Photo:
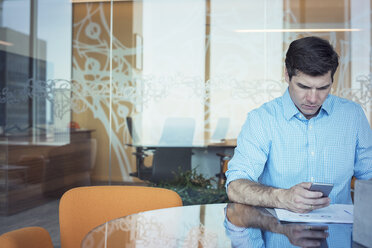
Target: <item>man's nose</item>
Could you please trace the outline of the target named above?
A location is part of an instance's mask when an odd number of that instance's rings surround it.
[[[318,93],[316,89],[311,89],[307,92],[307,96],[306,100],[310,103],[314,103],[312,104],[316,103],[318,95]]]

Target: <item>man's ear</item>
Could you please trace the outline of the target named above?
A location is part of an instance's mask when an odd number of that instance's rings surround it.
[[[285,68],[285,80],[288,84],[290,82],[288,72],[286,66]]]

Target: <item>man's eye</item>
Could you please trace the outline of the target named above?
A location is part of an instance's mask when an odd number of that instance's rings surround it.
[[[305,89],[309,89],[311,88],[303,85],[299,85],[300,88]]]
[[[325,90],[329,88],[329,86],[324,86],[326,87],[322,87],[317,90]]]

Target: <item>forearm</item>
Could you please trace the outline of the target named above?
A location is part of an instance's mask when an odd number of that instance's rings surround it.
[[[259,210],[254,207],[248,205],[232,203],[229,203],[227,210],[227,216],[229,221],[236,226],[251,228],[259,228],[263,230],[268,230],[272,232],[277,232],[278,227],[279,223],[275,217],[268,215],[262,214]]]
[[[246,179],[240,179],[231,182],[228,186],[227,193],[230,200],[234,202],[256,206],[268,207],[275,208],[279,208],[283,206],[281,198],[285,190],[266,186]]]

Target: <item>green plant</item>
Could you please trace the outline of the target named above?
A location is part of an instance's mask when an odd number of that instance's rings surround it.
[[[203,175],[196,172],[196,168],[186,171],[178,171],[178,173],[175,173],[175,179],[168,182],[164,181],[159,183],[153,184],[153,186],[165,188],[173,190],[179,194],[182,199],[184,205],[206,204],[217,203],[221,203],[228,202],[227,194],[224,188],[220,189],[215,187],[213,183],[216,180],[213,178],[205,178]]]

